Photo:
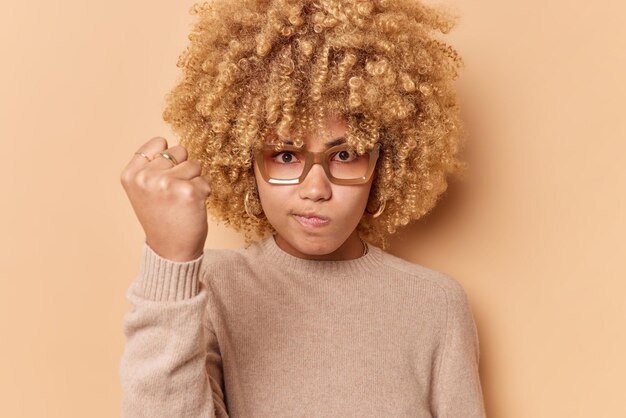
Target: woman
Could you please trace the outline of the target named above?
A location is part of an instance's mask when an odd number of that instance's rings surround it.
[[[134,308],[123,317],[126,344],[120,363],[124,417],[366,417],[485,417],[478,370],[479,350],[476,328],[465,292],[455,278],[385,253],[386,238],[402,226],[428,213],[447,186],[446,176],[462,174],[465,164],[457,158],[463,140],[453,84],[461,60],[453,49],[432,36],[433,31],[447,32],[452,25],[450,16],[413,1],[294,1],[215,1],[191,9],[199,18],[189,38],[192,42],[178,60],[184,76],[168,96],[164,118],[182,138],[180,144],[169,148],[165,138],[153,138],[138,149],[120,178],[146,235],[139,274],[125,294]],[[207,232],[207,212],[245,234],[246,247],[232,250],[204,248]],[[251,240],[253,231],[262,238]]]

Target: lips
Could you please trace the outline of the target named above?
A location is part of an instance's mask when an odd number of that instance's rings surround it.
[[[305,218],[316,218],[321,220],[325,220],[325,221],[329,220],[329,219],[319,214],[312,212],[307,212],[303,213],[294,213],[294,215]]]
[[[319,227],[328,224],[329,219],[320,215],[309,213],[300,215],[293,213],[294,217],[303,225],[307,227]]]

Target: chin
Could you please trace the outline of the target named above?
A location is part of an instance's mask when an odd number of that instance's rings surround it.
[[[315,246],[314,244],[310,246],[312,250],[311,254],[320,255],[328,255],[339,251],[343,244],[345,240],[337,239],[336,237],[333,239],[322,239],[319,245]]]
[[[305,236],[300,239],[298,239],[294,242],[298,245],[291,245],[295,248],[300,252],[304,254],[313,255],[326,255],[331,253],[335,251],[339,246],[334,243],[326,237],[322,236]]]

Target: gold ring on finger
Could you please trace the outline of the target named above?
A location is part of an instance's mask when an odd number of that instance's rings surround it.
[[[147,155],[142,152],[135,152],[136,155],[139,155],[147,159],[149,162],[152,161]]]
[[[166,152],[158,152],[153,156],[153,160],[154,159],[160,156],[165,158],[169,160],[173,163],[173,166],[176,166],[178,163],[174,157],[170,154]]]

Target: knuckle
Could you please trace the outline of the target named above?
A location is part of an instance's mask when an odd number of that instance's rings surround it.
[[[207,185],[209,185],[212,183],[209,180],[209,179],[206,174],[199,176],[201,182]]]
[[[211,193],[211,189],[208,183],[201,177],[197,177],[193,180],[196,185],[198,198],[206,198]]]
[[[146,170],[139,170],[141,171],[137,172],[133,179],[132,179],[128,181],[130,182],[132,180],[133,182],[141,187],[145,188],[147,185],[150,177]]]
[[[157,184],[157,188],[162,191],[166,191],[170,189],[172,183],[172,179],[169,177],[165,175],[163,175],[158,179]]]
[[[129,174],[127,170],[123,170],[125,171],[122,171],[119,177],[119,179],[122,185],[125,186],[129,184],[130,182],[130,178]]]
[[[210,196],[211,196],[212,192],[212,190],[208,185],[203,191],[202,197],[205,199]]]
[[[192,184],[191,184],[187,182],[181,184],[179,189],[178,190],[180,197],[188,201],[197,199],[196,198],[196,191]]]
[[[142,186],[145,181],[145,173],[141,170],[137,171],[126,169],[121,173],[120,177],[120,181],[126,190],[137,185]]]

